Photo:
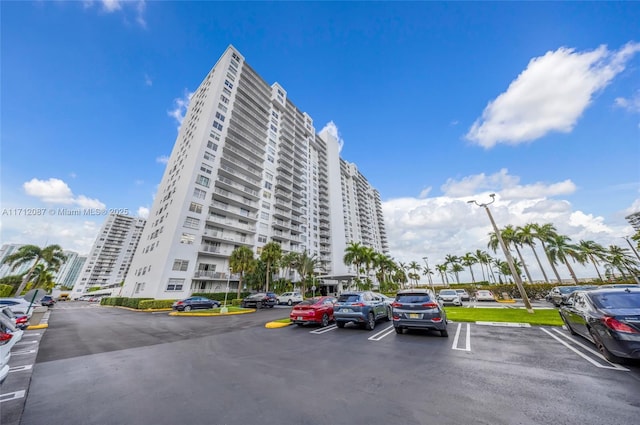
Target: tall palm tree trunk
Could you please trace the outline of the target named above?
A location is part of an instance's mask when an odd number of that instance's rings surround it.
[[[589,257],[592,263],[593,264],[598,276],[600,281],[603,281],[601,274],[599,271],[599,270],[595,261],[595,260],[591,254],[589,254]]]
[[[567,267],[572,278],[576,284],[579,284],[579,282],[576,275],[575,274],[573,269],[570,265],[569,261],[566,259],[565,258],[564,263]]]
[[[545,280],[545,283],[549,283],[549,280],[545,271],[542,265],[536,250],[535,249],[533,245],[532,244],[531,248],[533,252],[539,267],[542,273]]]
[[[558,283],[562,284],[562,280],[552,259],[547,251],[546,245],[543,240],[542,242],[543,248],[554,273],[557,279]]]
[[[522,264],[525,272],[527,276],[528,280],[530,284],[533,283],[532,279],[527,266],[519,249],[517,244],[514,243],[514,246]]]

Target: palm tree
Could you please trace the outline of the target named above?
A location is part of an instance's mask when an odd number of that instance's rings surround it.
[[[459,263],[453,263],[451,266],[451,270],[454,274],[455,275],[457,284],[460,284],[459,276],[459,272],[463,271],[464,269],[464,267]]]
[[[399,282],[400,282],[400,288],[404,288],[406,283],[408,283],[408,280],[406,272],[406,265],[402,262],[398,262],[398,263],[395,268],[395,274],[394,272],[395,277],[394,279]]]
[[[557,234],[557,230],[551,223],[547,223],[543,225],[536,224],[532,225],[535,237],[541,242],[544,251],[555,275],[557,279],[558,283],[561,283],[561,279],[557,270],[555,266],[555,261],[551,257],[547,249],[546,242],[552,239]]]
[[[571,239],[567,236],[557,234],[547,240],[549,256],[553,259],[561,262],[566,265],[572,278],[577,285],[579,282],[572,267],[569,262],[569,257],[580,261],[580,255],[576,246],[569,243]]]
[[[260,255],[260,259],[264,262],[266,266],[265,291],[268,292],[269,290],[269,283],[271,275],[273,272],[277,271],[277,266],[280,260],[282,255],[282,251],[281,246],[279,243],[273,241],[265,244]]]
[[[301,278],[301,291],[303,298],[306,291],[306,284],[308,280],[313,280],[315,270],[319,263],[319,261],[315,254],[309,256],[306,250],[301,254],[300,254],[298,259],[297,266],[297,271]]]
[[[36,266],[32,275],[33,279],[32,280],[33,286],[32,284],[31,289],[36,288],[41,288],[48,292],[52,290],[55,285],[54,279],[54,275],[55,271],[41,263]]]
[[[230,257],[229,262],[231,271],[240,275],[237,290],[237,298],[240,298],[241,291],[243,284],[243,279],[246,272],[249,272],[255,268],[255,260],[253,251],[248,246],[242,246],[235,248]]]
[[[517,232],[515,228],[511,225],[506,225],[500,232],[503,240],[506,246],[506,249],[510,250],[512,246],[514,247],[522,265],[528,278],[529,282],[532,282],[532,279],[525,262],[519,249],[519,245],[521,245],[517,237]],[[490,236],[489,246],[495,253],[499,244],[499,239],[495,233],[491,231]]]
[[[549,280],[539,258],[536,250],[535,249],[535,241],[536,237],[533,223],[529,223],[524,226],[516,228],[516,236],[520,243],[529,246],[533,252],[539,267],[542,273],[546,283],[549,283]]]
[[[298,261],[299,254],[295,252],[288,252],[281,257],[280,263],[281,267],[284,271],[284,278],[290,280],[291,280],[290,274],[291,270],[295,270],[296,265]]]
[[[16,298],[20,296],[26,285],[29,281],[37,265],[42,263],[46,265],[49,270],[58,271],[61,265],[66,261],[66,257],[58,244],[46,246],[42,249],[35,245],[26,245],[21,247],[14,253],[9,255],[3,260],[3,264],[9,264],[14,271],[19,266],[33,262],[33,264],[28,272],[24,276],[22,281],[15,293]]]
[[[442,278],[442,283],[448,287],[449,287],[449,284],[447,276],[448,265],[446,263],[439,265],[434,266],[437,269],[440,274]]]
[[[475,283],[475,279],[472,267],[472,265],[477,263],[479,261],[478,260],[470,251],[463,256],[461,258],[462,265],[468,267],[472,278],[472,283]]]
[[[628,249],[619,247],[615,245],[610,245],[607,254],[607,260],[612,270],[614,268],[620,271],[620,272],[625,280],[627,276],[624,272],[624,268],[633,275],[633,269],[638,266],[638,262],[634,258],[630,256]]]
[[[593,241],[589,241],[581,240],[578,245],[578,247],[582,253],[584,253],[591,261],[601,282],[603,279],[597,266],[599,262],[598,260],[604,260],[606,257],[606,249],[601,245]]]
[[[422,269],[420,265],[420,264],[415,261],[409,262],[408,269],[414,271],[410,275],[411,278],[415,281],[413,285],[414,287],[417,286],[419,278],[419,273]]]
[[[354,265],[356,270],[356,279],[360,280],[359,279],[360,271],[360,267],[362,263],[362,254],[364,246],[357,242],[352,241],[347,245],[345,249],[345,253],[343,259],[344,264],[348,266]]]
[[[485,271],[483,267],[483,266],[487,268],[491,261],[491,257],[489,255],[486,251],[481,250],[477,249],[475,253],[475,257],[480,264],[482,273],[483,275],[483,281],[489,282],[488,269],[487,272],[487,276],[485,276]]]
[[[371,287],[372,283],[370,277],[370,273],[374,260],[376,254],[375,250],[371,247],[367,246],[363,246],[361,249],[361,262],[364,266],[364,271],[366,283],[369,288]]]

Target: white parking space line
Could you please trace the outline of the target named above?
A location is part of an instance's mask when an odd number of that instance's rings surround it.
[[[476,321],[475,323],[478,325],[493,326],[514,327],[530,327],[532,326],[528,323],[506,322],[494,322]]]
[[[378,341],[394,332],[394,326],[392,325],[388,327],[368,338],[368,340],[373,341]]]
[[[9,373],[16,372],[18,372],[30,370],[32,369],[33,365],[25,365],[21,366],[18,366],[12,367],[9,369]]]
[[[454,340],[452,346],[452,350],[470,351],[470,325],[468,322],[466,325],[465,348],[458,348],[458,344],[463,323],[458,323],[455,336],[454,335]]]
[[[613,367],[620,370],[624,371],[628,371],[630,370],[619,365],[609,362],[602,354],[590,347],[585,345],[566,334],[557,329],[553,329],[557,334],[565,338],[575,344],[581,347],[587,351],[595,355]]]
[[[563,334],[560,331],[554,330],[559,334],[571,341],[573,343],[583,348],[592,353],[602,360],[612,366],[603,365],[597,362],[585,354],[581,352],[558,337],[551,332],[544,328],[540,328],[540,329],[559,342],[595,366],[599,368],[615,370],[624,371],[629,371],[629,369],[613,364],[609,362],[597,352],[570,338]]]
[[[337,329],[337,327],[334,323],[333,325],[311,331],[309,332],[312,334],[322,334]]]
[[[24,337],[35,336],[39,336],[42,334],[38,332],[34,332],[28,331],[23,334],[23,339]]]
[[[37,352],[37,350],[33,349],[35,350],[27,350],[12,352],[12,355],[17,355],[32,354]]]
[[[25,390],[22,390],[10,393],[0,394],[0,403],[17,399],[22,398],[24,398],[26,391]]]
[[[20,346],[32,344],[37,343],[39,342],[36,340],[32,340],[30,341],[21,341],[15,344],[15,346]]]

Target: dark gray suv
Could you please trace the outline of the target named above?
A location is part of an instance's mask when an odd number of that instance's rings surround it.
[[[348,323],[355,323],[365,327],[366,329],[371,330],[375,329],[376,322],[380,319],[391,320],[391,309],[381,297],[369,291],[360,291],[358,292],[349,292],[341,294],[334,306],[334,316],[337,327],[342,328]]]
[[[407,329],[416,329],[435,330],[439,331],[442,337],[448,337],[446,313],[439,302],[430,295],[429,291],[412,289],[398,292],[392,307],[393,323],[396,333],[401,334]]]

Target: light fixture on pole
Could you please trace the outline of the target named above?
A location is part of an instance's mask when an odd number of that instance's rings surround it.
[[[435,289],[432,280],[431,275],[431,271],[429,268],[428,261],[428,257],[424,256],[423,259],[425,261],[426,267],[426,272],[428,279],[430,285],[434,295],[435,295]]]
[[[488,195],[493,199],[488,203],[479,203],[474,200],[466,201],[469,203],[473,203],[484,208],[487,213],[495,233],[498,239],[507,261],[511,274],[515,281],[526,308],[529,313],[533,313],[534,312],[521,280],[520,276],[515,267],[513,259],[492,216],[492,215],[488,206],[495,201],[495,194]]]
[[[229,293],[230,278],[232,270],[230,266],[229,271],[227,278],[227,282],[225,294],[224,303],[223,307],[220,309],[220,313],[224,314],[228,313],[227,301],[228,291]]]

